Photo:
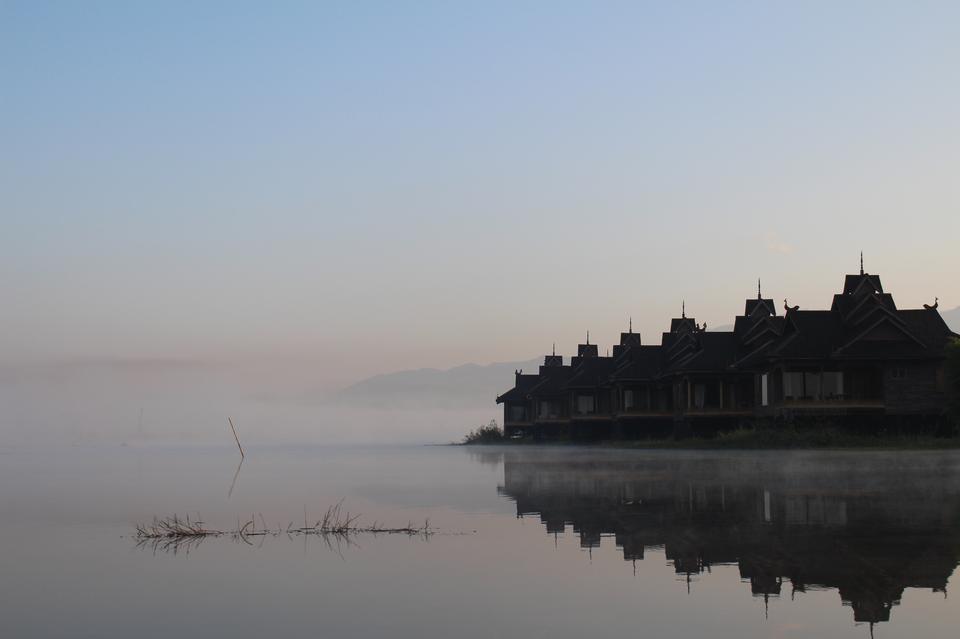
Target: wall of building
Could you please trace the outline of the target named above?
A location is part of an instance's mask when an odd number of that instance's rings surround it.
[[[895,415],[924,414],[937,413],[945,406],[945,394],[938,386],[937,373],[939,362],[923,363],[891,364],[884,367],[883,376],[885,403],[888,414]]]

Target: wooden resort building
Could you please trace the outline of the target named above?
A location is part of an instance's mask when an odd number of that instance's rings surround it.
[[[705,435],[755,422],[788,423],[823,422],[869,432],[892,424],[908,430],[933,425],[943,416],[947,402],[944,373],[945,349],[949,341],[960,337],[949,329],[934,305],[918,309],[898,309],[891,294],[884,291],[880,276],[863,272],[861,257],[861,273],[846,276],[842,292],[834,296],[829,310],[803,310],[783,304],[784,314],[780,315],[772,299],[763,298],[759,284],[756,299],[748,299],[730,331],[709,331],[682,312],[655,346],[644,344],[630,326],[608,356],[600,356],[598,347],[587,338],[567,364],[556,352],[546,356],[536,375],[516,371],[515,386],[495,400],[504,405],[505,435],[513,437],[564,437],[594,439]]]

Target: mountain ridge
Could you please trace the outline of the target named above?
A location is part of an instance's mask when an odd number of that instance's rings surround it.
[[[445,369],[435,368],[423,368],[380,374],[361,380],[338,391],[330,398],[333,403],[376,408],[407,409],[436,408],[453,409],[490,407],[497,396],[512,387],[514,371],[520,369],[530,372],[538,370],[539,359],[485,364],[468,363]]]
[[[467,363],[445,369],[429,367],[391,372],[375,375],[356,382],[338,391],[328,398],[331,403],[369,408],[396,409],[457,409],[490,407],[498,394],[505,392],[512,386],[514,371],[520,369],[531,373],[537,371],[541,360],[537,358],[520,361],[491,363],[487,364]],[[943,319],[953,331],[960,333],[960,307],[941,312]],[[709,330],[732,330],[732,324]]]
[[[951,330],[957,333],[960,333],[960,306],[959,306],[951,310],[941,312],[941,315]]]

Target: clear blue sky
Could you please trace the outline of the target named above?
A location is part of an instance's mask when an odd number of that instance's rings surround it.
[[[689,314],[714,326],[730,323],[761,276],[767,294],[808,308],[824,307],[865,250],[868,270],[880,273],[902,307],[940,298],[944,307],[960,306],[960,81],[960,2],[368,3],[1,2],[0,25],[0,357],[8,361],[158,357],[317,361],[318,376],[332,383],[391,369],[527,358],[551,347],[570,352],[586,330],[605,348],[631,316],[647,342],[656,342],[685,297]]]

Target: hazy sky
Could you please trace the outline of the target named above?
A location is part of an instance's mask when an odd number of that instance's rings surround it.
[[[388,370],[529,358],[556,346],[568,354],[588,328],[603,350],[632,317],[647,342],[656,342],[685,297],[689,314],[714,326],[730,323],[761,276],[766,295],[808,308],[826,307],[864,250],[868,272],[879,272],[902,308],[939,298],[944,309],[960,305],[960,3],[805,2],[707,3],[359,2],[335,3],[0,2],[0,358],[6,362],[127,358],[295,361],[329,385]]]

